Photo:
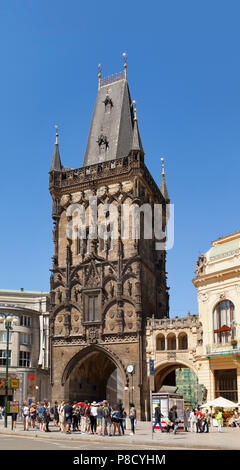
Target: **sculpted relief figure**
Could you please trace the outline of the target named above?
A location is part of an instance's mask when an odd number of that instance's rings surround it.
[[[199,254],[196,265],[196,269],[195,271],[196,275],[199,275],[204,273],[205,272],[206,262],[206,257],[203,255],[201,255]]]

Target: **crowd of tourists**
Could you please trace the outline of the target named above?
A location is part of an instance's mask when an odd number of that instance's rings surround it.
[[[91,403],[87,400],[84,402],[78,402],[63,401],[60,403],[56,402],[52,405],[46,400],[42,402],[29,404],[25,402],[22,407],[23,425],[25,431],[32,430],[39,430],[42,432],[51,432],[48,424],[52,421],[55,426],[63,433],[79,432],[80,433],[104,435],[112,436],[125,434],[127,413],[120,403],[112,406],[105,400],[98,403],[95,401]],[[135,435],[135,427],[137,416],[135,407],[132,402],[130,405],[129,417],[131,425],[131,435]]]
[[[222,429],[224,421],[224,415],[222,409],[218,409],[218,411],[214,413],[210,413],[208,409],[203,410],[199,407],[191,410],[188,408],[186,409],[184,419],[185,429],[186,431],[190,430],[192,432],[200,433],[209,432],[210,424],[212,424],[214,419],[216,420],[217,424],[218,432],[222,432]],[[238,426],[238,422],[240,425],[240,421],[237,410],[235,411],[230,421],[229,420],[229,425]]]
[[[214,419],[217,421],[218,432],[222,432],[222,430],[224,419],[224,412],[220,409],[215,413],[210,413],[208,409],[203,410],[198,407],[194,409],[187,408],[184,412],[184,430],[187,432],[208,433],[210,428],[210,424],[212,424]],[[161,405],[160,403],[155,407],[154,416],[154,422],[152,428],[152,432],[154,432],[157,425],[162,433],[165,429],[168,434],[172,429],[174,434],[176,434],[177,430],[182,428],[182,419],[178,417],[177,406],[175,405],[171,407],[168,413],[168,416],[163,416],[161,412]],[[240,427],[240,417],[236,409],[228,424],[229,426]]]

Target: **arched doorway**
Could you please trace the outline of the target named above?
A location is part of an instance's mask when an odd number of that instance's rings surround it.
[[[117,362],[117,358],[108,351],[98,345],[85,348],[74,356],[69,362],[63,374],[64,396],[73,401],[84,401],[86,400],[98,402],[107,399],[112,405],[124,399],[123,392],[125,384],[124,381],[124,372],[121,366]]]
[[[163,364],[156,369],[155,374],[155,392],[158,392],[162,390],[165,390],[176,387],[176,392],[184,395],[184,402],[191,406],[195,407],[198,402],[198,395],[199,391],[198,386],[198,378],[196,372],[190,367],[185,364],[176,362],[171,364]]]

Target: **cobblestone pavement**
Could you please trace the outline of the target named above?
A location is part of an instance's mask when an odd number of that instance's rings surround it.
[[[137,449],[141,446],[154,449],[159,448],[198,449],[240,450],[240,428],[224,428],[220,434],[215,427],[211,427],[209,433],[203,433],[199,434],[195,433],[178,431],[176,435],[164,433],[157,430],[152,435],[150,422],[138,422],[135,435],[131,436],[127,428],[125,436],[102,436],[87,434],[82,434],[79,432],[73,432],[70,434],[61,433],[57,427],[50,423],[50,433],[41,432],[37,430],[23,431],[23,423],[17,423],[16,429],[11,430],[11,422],[9,418],[8,425],[8,429],[4,428],[4,423],[1,419],[0,426],[0,435],[2,436],[7,434],[12,436],[25,437],[29,439],[31,437],[38,439],[52,441],[50,440],[58,441],[60,446],[63,441],[67,442],[72,441],[78,442],[82,447],[93,444],[93,448],[97,449],[101,449],[103,445],[110,446],[111,449],[116,449],[120,446],[132,447]]]

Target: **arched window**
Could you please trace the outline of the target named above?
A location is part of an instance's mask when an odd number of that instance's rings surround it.
[[[214,343],[219,344],[224,344],[229,342],[234,336],[234,330],[232,326],[233,321],[235,316],[235,308],[232,302],[228,300],[225,300],[218,303],[214,309],[213,314],[213,323]]]
[[[172,334],[172,333],[168,335],[167,340],[167,349],[170,350],[176,350],[176,338],[175,334]]]
[[[186,333],[180,333],[178,337],[178,346],[179,350],[184,350],[188,349],[188,337]]]
[[[165,338],[163,334],[159,334],[156,339],[156,350],[161,351],[165,350]]]

